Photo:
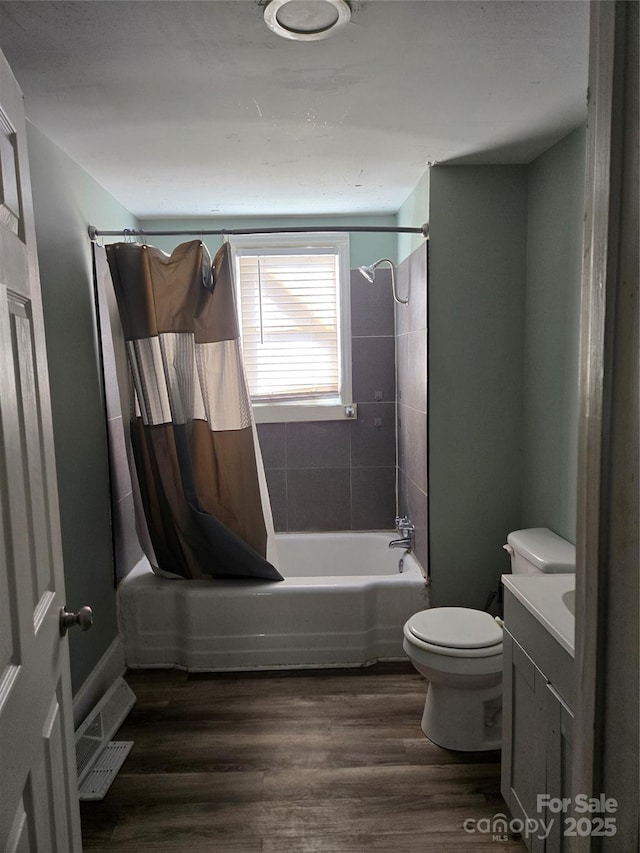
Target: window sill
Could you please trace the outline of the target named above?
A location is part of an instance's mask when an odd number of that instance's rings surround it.
[[[302,422],[357,419],[357,403],[347,404],[332,402],[323,403],[315,401],[308,403],[253,403],[253,409],[254,417],[257,424],[268,423]]]

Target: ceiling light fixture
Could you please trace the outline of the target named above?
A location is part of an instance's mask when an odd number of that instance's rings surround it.
[[[313,41],[327,38],[346,25],[351,17],[351,10],[347,0],[268,0],[264,10],[264,19],[268,27],[277,34],[287,39],[299,41]]]

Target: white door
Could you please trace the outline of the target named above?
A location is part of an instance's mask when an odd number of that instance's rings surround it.
[[[22,98],[22,94],[5,59],[0,52],[0,852],[79,853],[81,845],[74,752],[68,644],[59,631],[60,608],[65,604],[49,391]]]

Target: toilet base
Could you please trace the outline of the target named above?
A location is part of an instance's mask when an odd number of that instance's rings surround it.
[[[432,742],[441,747],[457,751],[487,751],[501,748],[502,701],[502,688],[501,683],[488,688],[471,690],[459,689],[442,684],[429,682],[421,726],[423,732]]]

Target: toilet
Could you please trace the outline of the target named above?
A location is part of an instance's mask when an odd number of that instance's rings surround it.
[[[416,670],[428,680],[427,693],[421,725],[422,731],[435,744],[447,749],[462,751],[481,751],[499,749],[501,744],[502,672],[502,629],[500,620],[483,611],[461,607],[437,607],[415,613],[404,625],[403,648]],[[530,528],[510,533],[504,546],[511,558],[511,570],[513,574],[575,573],[575,547],[547,528]]]

